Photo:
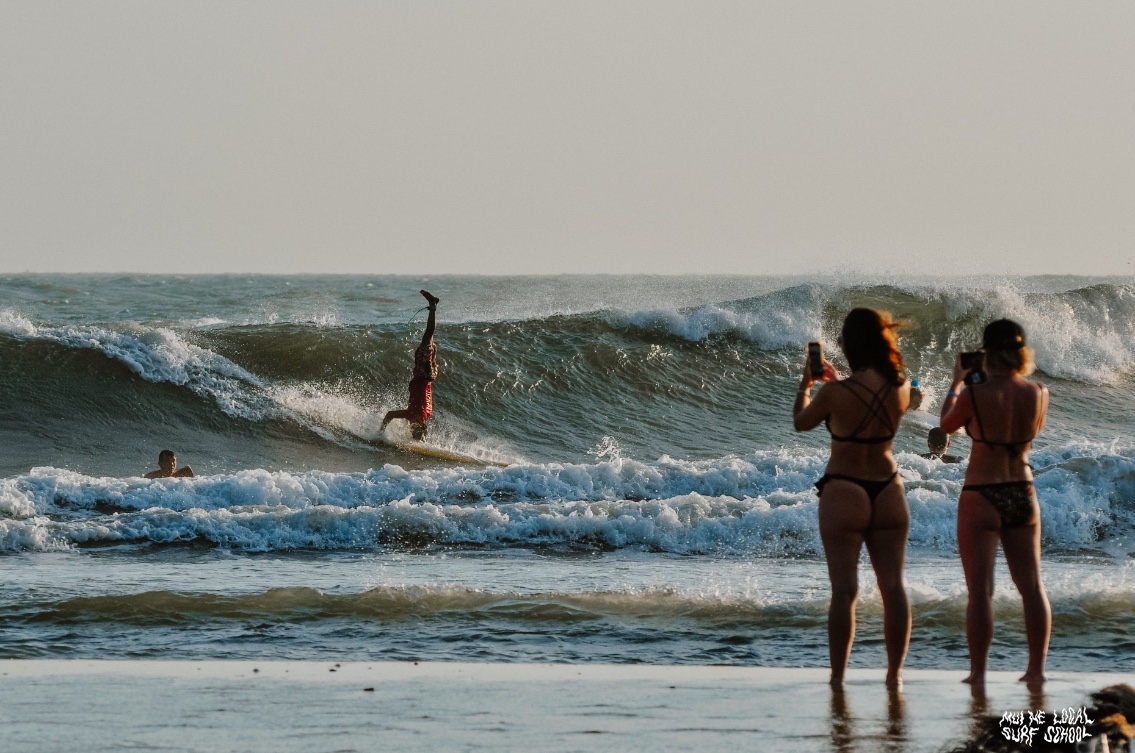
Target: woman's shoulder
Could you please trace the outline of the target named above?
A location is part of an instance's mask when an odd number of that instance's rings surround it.
[[[1031,395],[1040,396],[1047,395],[1048,391],[1048,387],[1043,383],[1037,382],[1018,374],[1014,380],[1015,384],[1020,391]]]

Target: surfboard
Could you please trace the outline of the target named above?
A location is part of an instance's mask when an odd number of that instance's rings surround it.
[[[508,467],[508,463],[501,462],[465,454],[451,450],[419,442],[409,442],[405,443],[393,442],[383,439],[377,439],[378,444],[389,447],[409,451],[424,456],[456,462],[487,466],[502,467]]]

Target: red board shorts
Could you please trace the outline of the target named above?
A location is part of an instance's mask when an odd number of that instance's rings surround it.
[[[432,415],[433,410],[432,401],[432,381],[416,376],[411,381],[409,385],[408,420],[417,423],[425,423]]]

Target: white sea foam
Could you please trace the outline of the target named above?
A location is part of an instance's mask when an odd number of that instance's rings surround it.
[[[1135,370],[1135,289],[1130,286],[1102,286],[1061,293],[1023,293],[1013,286],[1002,285],[991,291],[960,291],[953,295],[955,313],[971,315],[978,313],[983,321],[1006,317],[1021,323],[1035,352],[1038,368],[1050,375],[1095,384],[1110,384]]]
[[[816,498],[811,485],[822,469],[823,455],[811,452],[768,451],[698,463],[663,458],[653,464],[613,458],[590,464],[529,464],[503,468],[407,470],[393,464],[365,473],[243,471],[232,475],[160,480],[93,478],[58,469],[38,468],[26,475],[0,481],[8,548],[41,548],[94,541],[180,541],[202,539],[251,550],[370,547],[382,544],[512,546],[581,546],[732,555],[816,555],[821,551],[816,520]],[[1128,455],[1065,456],[1050,452],[1036,460],[1052,464],[1039,472],[1036,484],[1043,505],[1045,546],[1122,553],[1135,526],[1135,509],[1129,493],[1135,481],[1135,458]],[[935,553],[956,550],[955,515],[964,469],[906,454],[898,456],[911,510],[911,547]]]
[[[959,347],[977,347],[981,328],[986,322],[1006,316],[1023,324],[1041,370],[1049,375],[1094,384],[1111,384],[1135,371],[1135,287],[1128,285],[1102,285],[1076,290],[1056,292],[1026,291],[1005,281],[992,288],[970,287],[951,282],[928,285],[894,283],[901,291],[940,305],[946,320],[914,318],[919,326],[931,332],[943,330],[934,342]],[[796,287],[733,303],[709,304],[690,309],[653,309],[614,315],[615,325],[662,331],[694,342],[716,335],[732,333],[767,349],[796,346],[817,339],[833,340],[834,332],[826,331],[822,312],[829,303],[842,310],[852,306],[860,287],[810,285]],[[959,342],[956,326],[964,325],[976,329]]]
[[[656,309],[635,312],[619,316],[619,324],[641,329],[661,330],[690,341],[700,341],[717,334],[734,333],[764,348],[772,349],[802,344],[822,337],[823,324],[818,306],[783,306],[777,297],[754,307],[752,311],[739,311],[713,304],[702,306],[690,311],[681,311],[670,309]]]

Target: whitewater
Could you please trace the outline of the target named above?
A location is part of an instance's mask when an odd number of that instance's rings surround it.
[[[910,667],[965,667],[964,589],[956,554],[956,505],[965,467],[921,458],[956,351],[976,346],[985,322],[1005,315],[1023,323],[1053,397],[1049,420],[1032,456],[1042,508],[1046,576],[1055,614],[1051,667],[1108,671],[1135,656],[1129,626],[1135,615],[1135,379],[1135,281],[1127,278],[903,279],[648,277],[479,278],[24,275],[0,279],[0,489],[0,657],[103,656],[677,662],[825,666],[826,581],[812,485],[826,463],[826,434],[791,432],[791,406],[806,341],[833,342],[845,311],[861,304],[890,310],[906,323],[900,343],[911,375],[921,379],[927,403],[905,417],[894,447],[911,511],[908,581],[916,613]],[[430,459],[378,442],[381,416],[404,404],[413,348],[424,324],[420,287],[441,296],[432,444],[506,467]],[[1003,566],[999,570],[994,668],[1014,668],[1024,654],[1020,609]],[[852,666],[882,666],[881,611],[864,559],[860,631]],[[167,446],[199,474],[191,479],[142,480]],[[951,452],[968,455],[968,439],[958,437]]]

